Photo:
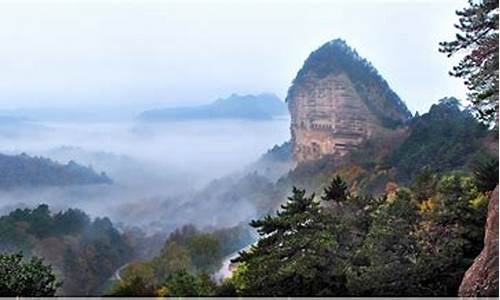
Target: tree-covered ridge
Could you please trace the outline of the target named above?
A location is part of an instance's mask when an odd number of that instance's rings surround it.
[[[280,161],[287,162],[292,160],[292,146],[290,141],[287,141],[280,145],[275,145],[264,154],[262,155],[260,159],[264,160],[275,161]]]
[[[259,242],[234,261],[240,263],[233,276],[225,284],[233,286],[236,295],[243,296],[455,296],[464,273],[481,249],[488,198],[488,194],[478,190],[472,178],[457,172],[439,178],[436,174],[417,180],[411,189],[403,188],[395,189],[381,197],[361,196],[351,193],[344,182],[338,177],[325,189],[321,198],[306,194],[304,190],[294,188],[292,195],[276,215],[264,217],[251,223],[262,234]]]
[[[231,227],[208,232],[199,230],[192,225],[185,225],[170,234],[159,253],[153,259],[132,262],[120,271],[120,278],[114,281],[106,294],[114,296],[213,296],[217,293],[218,288],[211,275],[220,268],[223,257],[247,246],[252,239],[248,229],[242,226]]]
[[[0,154],[0,189],[19,187],[48,186],[76,185],[85,184],[108,184],[112,182],[105,173],[97,174],[92,168],[82,166],[72,161],[66,164],[62,164],[43,157],[32,157],[25,154],[15,155],[16,156]]]
[[[447,171],[468,168],[473,159],[484,150],[484,139],[488,134],[492,134],[487,127],[477,121],[469,110],[461,110],[459,101],[454,97],[442,99],[431,107],[428,113],[416,117],[411,120],[409,126],[410,133],[401,145],[386,160],[388,164],[397,169],[398,177],[405,181],[410,180],[420,173],[423,168],[430,168],[441,173]]]
[[[287,96],[287,100],[291,99],[296,89],[303,81],[307,81],[312,75],[318,78],[323,78],[329,75],[334,75],[342,73],[346,73],[354,85],[356,90],[370,110],[387,126],[393,126],[404,122],[412,116],[404,103],[383,78],[372,64],[363,58],[342,39],[335,39],[325,44],[311,53],[297,74]]]
[[[339,174],[352,185],[357,192],[379,194],[384,193],[387,183],[408,184],[428,168],[442,175],[450,171],[459,170],[471,173],[478,164],[489,164],[498,161],[498,154],[492,153],[485,145],[489,139],[498,144],[496,132],[489,129],[475,118],[469,110],[462,109],[457,99],[452,97],[442,99],[425,114],[415,116],[408,122],[406,127],[385,136],[381,135],[376,138],[368,140],[361,145],[359,149],[340,159],[328,156],[316,161],[301,164],[287,175],[281,178],[278,184],[288,188],[294,185],[299,185],[316,192],[331,176]]]
[[[250,225],[259,231],[260,239],[236,259],[233,274],[222,282],[217,282],[208,274],[219,267],[223,255],[241,246],[238,241],[242,233],[238,230],[203,232],[191,226],[186,226],[172,233],[157,256],[153,259],[129,264],[121,273],[121,279],[113,285],[110,294],[117,296],[455,296],[464,273],[482,248],[485,217],[491,190],[480,188],[482,181],[491,170],[482,170],[473,177],[455,171],[442,176],[430,171],[416,178],[408,187],[395,187],[382,196],[362,195],[353,192],[340,177],[335,177],[319,197],[294,187],[292,194],[278,212],[252,221]]]
[[[97,218],[93,220],[85,213],[77,209],[70,209],[52,214],[47,205],[41,205],[33,209],[16,209],[7,215],[0,217],[0,252],[6,253],[21,251],[28,256],[36,255],[42,257],[52,265],[58,278],[62,282],[61,291],[64,295],[87,295],[98,296],[104,288],[108,279],[118,267],[134,257],[134,249],[131,245],[131,237],[120,232],[116,229],[108,218]]]

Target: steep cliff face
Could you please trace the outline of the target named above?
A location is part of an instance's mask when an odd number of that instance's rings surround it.
[[[390,130],[405,122],[411,115],[405,105],[389,87],[387,83],[367,61],[363,59],[342,40],[335,40],[324,45],[310,55],[297,75],[289,91],[287,99],[291,116],[291,129],[294,159],[298,162],[318,159],[325,155],[330,154],[342,156],[358,146],[364,140],[384,130]]]
[[[462,297],[498,297],[499,293],[499,215],[499,211],[498,207],[499,203],[499,190],[497,186],[492,194],[490,201],[485,229],[484,247],[482,251],[474,261],[473,265],[469,268],[465,274],[459,290],[458,295]]]

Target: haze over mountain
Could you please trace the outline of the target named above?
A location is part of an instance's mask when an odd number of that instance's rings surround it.
[[[444,59],[436,49],[438,42],[453,36],[454,11],[466,5],[466,0],[408,1],[384,1],[382,5],[376,1],[297,1],[287,2],[280,0],[258,1],[111,1],[30,1],[6,1],[0,12],[0,37],[7,42],[0,50],[0,64],[5,72],[0,72],[0,109],[35,108],[73,108],[93,110],[97,115],[103,106],[120,109],[141,104],[143,110],[161,105],[167,101],[168,106],[187,106],[205,104],[201,101],[228,95],[234,91],[247,94],[269,91],[284,99],[290,82],[310,52],[333,37],[342,37],[372,61],[413,111],[426,112],[434,100],[452,94],[464,99],[465,92],[461,80],[450,79],[446,73],[454,63]]]
[[[0,296],[238,297],[275,296],[282,297],[455,296],[472,261],[483,262],[476,268],[492,277],[483,286],[472,280],[470,288],[487,296],[498,296],[498,206],[495,219],[489,216],[498,193],[498,125],[485,125],[477,115],[498,113],[498,0],[471,0],[455,28],[472,26],[456,42],[438,43],[453,33],[454,8],[461,3],[444,0],[429,2],[344,0],[340,1],[209,1],[122,1],[29,3],[0,3],[0,39],[7,41],[0,49],[0,275]],[[473,83],[479,82],[479,98],[468,97],[475,106],[463,108],[464,86],[446,73],[453,67],[441,52],[452,54],[468,40],[473,43],[486,37],[479,50],[470,48],[469,63],[452,69],[460,73],[483,69]],[[479,109],[485,94],[490,99],[486,111]],[[485,56],[489,62],[469,68]],[[492,249],[477,256],[489,243]]]
[[[287,114],[286,104],[274,94],[268,94],[264,93],[257,95],[239,95],[235,93],[226,98],[221,98],[210,104],[197,106],[185,107],[178,107],[159,109],[154,109],[146,111],[140,114],[138,119],[144,121],[170,121],[189,120],[224,119],[244,119],[259,120],[270,119],[277,116],[283,116]]]
[[[14,138],[20,135],[25,134],[32,134],[38,132],[43,129],[43,126],[27,118],[19,116],[8,114],[4,115],[0,113],[0,137],[5,137]]]
[[[51,186],[77,185],[90,184],[108,184],[112,182],[105,173],[97,174],[93,169],[79,165],[72,160],[66,164],[61,164],[46,158],[38,157],[31,157],[25,154],[13,156],[0,154],[0,189],[11,188],[28,187]]]

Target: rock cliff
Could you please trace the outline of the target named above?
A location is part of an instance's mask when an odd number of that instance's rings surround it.
[[[287,100],[291,116],[291,129],[294,161],[298,162],[318,159],[327,154],[342,156],[358,146],[363,141],[385,130],[390,130],[407,121],[411,115],[405,105],[371,64],[361,57],[342,40],[334,40],[324,45],[310,55],[297,75],[288,93]]]
[[[484,246],[483,250],[474,261],[473,265],[469,268],[465,274],[459,290],[459,296],[464,297],[498,297],[499,293],[499,214],[498,206],[499,204],[499,191],[497,186],[492,194],[490,201],[485,231]]]

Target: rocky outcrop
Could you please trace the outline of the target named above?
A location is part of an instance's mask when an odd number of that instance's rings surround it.
[[[354,149],[364,141],[380,132],[404,123],[411,115],[404,104],[377,72],[368,62],[360,57],[341,40],[335,40],[326,44],[311,54],[297,75],[289,91],[287,99],[291,116],[291,129],[294,160],[298,162],[318,159],[325,155],[331,154],[341,156]]]
[[[290,101],[289,107],[292,118],[291,123],[292,140],[294,144],[293,153],[296,161],[320,159],[324,154],[337,154],[342,155],[354,148],[367,138],[373,135],[376,131],[382,128],[358,95],[349,77],[345,73],[336,75],[330,75],[321,79],[313,75],[307,78],[297,90],[292,101]]]
[[[466,297],[488,296],[493,297],[498,297],[499,293],[499,262],[498,258],[499,252],[499,212],[498,208],[499,202],[499,191],[497,186],[492,195],[490,201],[485,231],[484,246],[483,250],[474,261],[473,265],[469,268],[465,274],[459,290],[459,296]]]

